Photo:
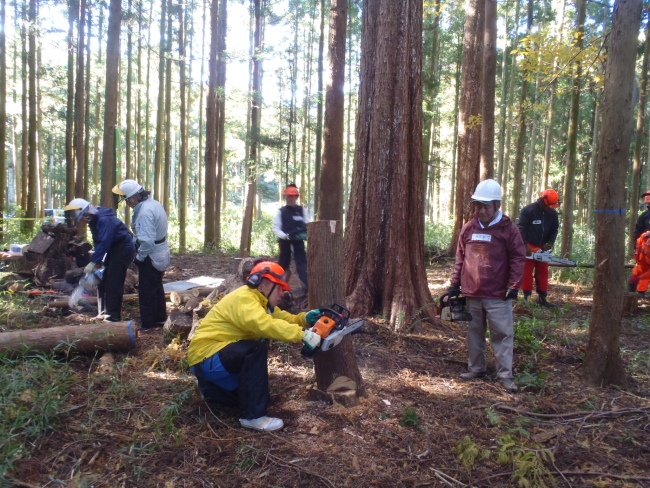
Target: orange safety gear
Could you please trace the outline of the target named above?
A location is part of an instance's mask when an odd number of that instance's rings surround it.
[[[299,192],[298,188],[294,185],[288,185],[285,189],[283,195],[286,196],[292,196],[299,197]]]
[[[639,237],[636,244],[635,257],[635,266],[632,272],[633,279],[630,280],[630,283],[637,281],[636,286],[637,292],[646,292],[650,284],[650,232],[646,232]]]
[[[258,285],[261,278],[265,278],[279,285],[283,291],[289,291],[290,287],[285,280],[285,269],[277,263],[270,261],[262,261],[253,267],[246,281],[258,282]],[[257,281],[253,275],[257,275]]]
[[[539,194],[540,198],[545,201],[543,202],[551,208],[557,208],[558,204],[561,203],[558,193],[552,189],[546,189]]]
[[[644,194],[644,203],[649,204],[650,204],[650,190]]]

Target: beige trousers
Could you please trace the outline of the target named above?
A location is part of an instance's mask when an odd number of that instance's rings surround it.
[[[514,335],[512,305],[512,300],[487,299],[467,297],[467,311],[472,314],[472,319],[469,324],[467,340],[469,355],[468,368],[469,372],[486,372],[486,331],[488,326],[490,331],[490,338],[495,358],[497,377],[502,378],[512,378],[513,347]]]

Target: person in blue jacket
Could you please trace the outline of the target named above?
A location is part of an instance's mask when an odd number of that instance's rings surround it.
[[[64,209],[74,211],[75,221],[79,223],[87,223],[91,231],[95,250],[90,263],[84,268],[85,274],[90,274],[97,268],[103,265],[105,269],[98,287],[100,306],[99,314],[105,314],[105,320],[113,322],[121,321],[121,312],[124,289],[124,283],[128,266],[133,261],[136,251],[132,236],[124,223],[117,218],[114,209],[91,205],[88,201],[81,198],[74,198]]]

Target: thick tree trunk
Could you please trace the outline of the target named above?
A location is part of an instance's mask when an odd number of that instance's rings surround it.
[[[160,1],[161,9],[161,14],[159,28],[160,37],[159,44],[158,88],[155,149],[154,158],[154,196],[159,202],[163,201],[164,194],[162,184],[162,176],[163,158],[165,143],[165,129],[164,125],[165,119],[165,51],[166,47],[165,40],[165,30],[166,12],[167,0]]]
[[[197,164],[196,173],[198,178],[197,193],[197,211],[200,218],[203,214],[203,199],[204,191],[202,181],[202,174],[201,158],[203,146],[203,137],[204,131],[203,127],[204,123],[203,115],[204,99],[204,81],[205,51],[206,14],[206,2],[203,2],[202,28],[201,57],[199,91],[199,117],[197,159]]]
[[[179,215],[179,253],[186,253],[186,234],[188,197],[189,177],[188,173],[189,169],[187,155],[186,101],[185,94],[186,75],[185,54],[185,30],[182,0],[180,0],[177,7],[179,28],[178,33],[179,71],[180,107],[180,140],[179,175],[179,196],[177,204]]]
[[[315,161],[314,165],[315,183],[315,188],[320,188],[322,152],[323,105],[323,66],[324,48],[325,0],[320,0],[320,34],[319,38],[318,71],[317,113],[317,120],[315,134],[316,139],[315,148]],[[314,216],[316,217],[319,213],[319,199],[318,191],[314,192]]]
[[[99,184],[99,126],[101,99],[100,92],[100,88],[102,80],[100,75],[97,78],[95,91],[96,95],[94,114],[94,127],[93,168],[93,185],[95,189],[92,196],[92,205],[98,205],[98,194],[96,190]],[[98,42],[99,49],[98,58],[98,66],[101,66],[102,60],[103,28],[104,15],[103,4],[100,3],[100,6]]]
[[[144,175],[142,185],[150,189],[154,189],[154,183],[150,163],[151,156],[150,149],[150,107],[151,103],[150,96],[150,74],[151,56],[150,49],[147,49],[146,85],[145,98],[146,102],[145,117],[145,142],[144,147],[145,151],[144,162]],[[151,30],[153,15],[153,1],[150,6],[149,15],[147,41],[147,46],[151,46]],[[154,196],[158,199],[158,194]]]
[[[6,80],[7,76],[6,63],[6,53],[5,16],[6,0],[0,0],[0,239],[3,239],[3,228],[4,222],[2,221],[7,203],[5,189],[7,183],[5,163],[6,153],[6,128],[7,124],[6,103]]]
[[[593,231],[594,225],[594,212],[595,190],[597,176],[598,160],[600,137],[600,131],[601,105],[600,96],[596,93],[596,105],[594,111],[594,124],[591,142],[592,149],[589,173],[588,202],[587,205],[587,224],[589,229]]]
[[[171,115],[171,88],[172,66],[171,52],[172,40],[172,0],[162,0],[167,2],[167,30],[165,51],[167,55],[165,62],[165,86],[164,91],[165,95],[164,110],[164,119],[165,135],[162,174],[162,203],[166,213],[170,215],[170,206],[171,190],[170,186],[172,174],[171,173],[171,154],[173,141]]]
[[[142,4],[137,6],[138,12],[138,37],[136,61],[136,67],[137,71],[136,80],[137,86],[135,128],[135,165],[133,178],[146,188],[146,181],[142,176],[142,159],[141,118],[142,100],[141,102],[142,88]]]
[[[87,20],[88,30],[86,48],[86,66],[85,85],[84,89],[85,93],[84,112],[84,153],[83,164],[84,168],[83,175],[83,198],[90,201],[90,188],[89,184],[90,172],[90,140],[91,136],[90,123],[91,80],[91,66],[92,66],[90,45],[92,37],[92,13],[90,7],[87,10]],[[52,138],[50,138],[50,148],[52,144]],[[50,158],[52,154],[50,150]]]
[[[132,54],[133,48],[131,26],[127,30],[127,62],[126,85],[126,119],[125,150],[126,162],[124,174],[121,174],[121,166],[120,169],[121,179],[133,179],[132,152],[132,91],[133,80],[132,65]],[[127,14],[130,22],[133,17],[132,0],[128,0],[128,7]],[[125,207],[125,224],[130,228],[130,219],[131,213]]]
[[[362,52],[358,109],[357,145],[349,217],[346,230],[346,293],[352,316],[365,316],[380,312],[397,329],[405,329],[423,318],[435,319],[424,266],[424,199],[422,153],[422,104],[421,65],[422,3],[403,0],[365,0],[363,12]]]
[[[101,205],[107,207],[113,207],[113,196],[112,189],[116,183],[116,158],[115,131],[117,123],[117,107],[119,80],[118,72],[119,68],[121,11],[121,0],[111,0],[109,10],[109,16],[107,34],[106,67],[106,75],[104,126],[101,189]]]
[[[452,256],[455,252],[461,228],[471,217],[471,207],[469,203],[472,195],[479,181],[479,173],[481,138],[481,127],[480,120],[482,113],[482,102],[484,20],[485,0],[465,0],[465,21],[461,77],[461,88],[458,133],[458,163],[456,179],[455,223],[449,250]]]
[[[61,326],[42,329],[35,329],[5,332],[0,335],[0,352],[14,358],[23,355],[26,349],[30,352],[38,351],[47,353],[56,352],[67,354],[71,352],[84,353],[90,353],[98,351],[128,351],[135,348],[135,331],[131,321],[123,322],[106,323],[76,326]]]
[[[222,202],[225,204],[226,199],[224,181],[225,183],[225,103],[226,71],[227,67],[226,58],[227,14],[227,0],[220,0],[219,5],[219,19],[217,43],[217,111],[216,133],[215,135],[217,144],[216,159],[215,200],[215,210],[214,214],[215,224],[215,238],[216,242],[221,242],[221,229],[220,222]]]
[[[66,119],[65,151],[66,159],[66,203],[75,198],[75,174],[73,144],[74,114],[74,22],[78,13],[76,0],[68,0],[68,34],[67,41],[68,53],[67,76],[67,96]],[[24,73],[23,81],[26,81],[26,74]],[[23,90],[23,95],[27,92]],[[26,176],[27,172],[22,174]]]
[[[208,85],[208,93],[206,103],[206,131],[205,154],[205,210],[204,233],[204,247],[209,248],[218,246],[216,235],[215,201],[216,195],[216,162],[217,140],[216,136],[217,100],[217,61],[218,39],[218,0],[213,0],[210,9],[210,21],[211,35],[208,65],[209,72]]]
[[[330,21],[329,57],[330,79],[326,92],[326,99],[324,133],[324,147],[321,174],[319,181],[320,185],[317,189],[319,206],[318,218],[323,220],[342,221],[343,213],[343,140],[345,61],[347,10],[347,0],[332,0],[331,4]]]
[[[36,0],[30,0],[29,5],[29,25],[33,27],[29,29],[29,54],[28,58],[29,70],[29,124],[28,141],[29,181],[26,213],[26,217],[31,218],[36,218],[37,216],[39,185],[38,162],[38,139],[37,100],[37,94],[36,79],[37,75],[36,50]],[[28,220],[26,227],[30,230],[34,230],[34,220]]]
[[[22,177],[21,184],[21,206],[26,213],[29,211],[27,202],[28,194],[29,173],[28,152],[28,135],[29,131],[28,116],[28,81],[29,77],[28,66],[27,27],[28,24],[26,0],[23,0],[22,9],[21,41],[22,51],[21,55],[22,69],[22,92],[21,103],[22,123],[21,146],[21,173]],[[25,225],[20,227],[26,230],[27,221],[24,221]],[[71,188],[73,188],[73,178],[70,181]],[[70,113],[72,117],[72,107]],[[69,193],[73,194],[71,189]],[[72,86],[68,87],[72,90]]]
[[[647,21],[645,32],[645,41],[644,52],[639,85],[639,98],[637,116],[635,148],[633,162],[630,197],[630,213],[628,227],[628,258],[634,257],[635,247],[634,231],[638,215],[639,186],[642,161],[642,151],[644,139],[644,131],[648,78],[648,67],[650,59],[650,16]]]
[[[571,99],[571,107],[567,139],[568,154],[566,163],[564,183],[563,202],[561,253],[561,257],[569,257],[572,249],[575,200],[575,176],[577,152],[578,120],[579,112],[582,64],[579,58],[574,61],[574,72]],[[575,46],[577,50],[582,50],[584,42],[584,26],[586,10],[586,0],[577,0],[576,6],[577,10],[576,19],[576,39]]]
[[[496,56],[497,14],[497,0],[485,0],[484,42],[483,65],[482,96],[483,102],[482,109],[480,155],[480,180],[494,178],[494,158],[495,124]]]
[[[597,187],[596,216],[596,269],[594,279],[594,297],[589,330],[589,338],[582,370],[584,379],[587,384],[599,387],[611,384],[626,385],[625,371],[620,353],[619,344],[622,316],[622,301],[624,286],[623,263],[624,259],[625,211],[625,180],[631,134],[630,114],[632,109],[632,92],[635,68],[637,42],[642,10],[642,0],[618,0],[614,5],[610,44],[605,75],[603,119],[599,160],[599,178]]]
[[[85,148],[84,143],[85,86],[84,79],[84,34],[86,10],[86,0],[79,0],[78,21],[77,58],[77,70],[74,102],[75,108],[74,145],[75,154],[74,159],[76,162],[76,172],[74,192],[76,197],[84,197],[84,191]]]

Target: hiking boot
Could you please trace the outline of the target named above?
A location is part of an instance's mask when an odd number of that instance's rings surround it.
[[[460,375],[461,379],[466,380],[470,380],[482,378],[486,376],[486,372],[468,372]]]
[[[547,301],[546,296],[547,298],[547,292],[538,292],[538,298],[536,302],[538,304],[544,307],[549,308],[557,308],[557,305]]]
[[[501,383],[505,390],[509,392],[514,393],[518,391],[518,387],[517,386],[511,378],[499,378],[499,382]]]
[[[530,305],[530,299],[532,292],[533,291],[524,291],[523,294],[523,302],[528,305],[529,303]]]
[[[275,431],[281,429],[284,425],[282,419],[264,416],[256,419],[249,420],[247,419],[239,419],[240,423],[243,427],[252,429],[260,431]]]

